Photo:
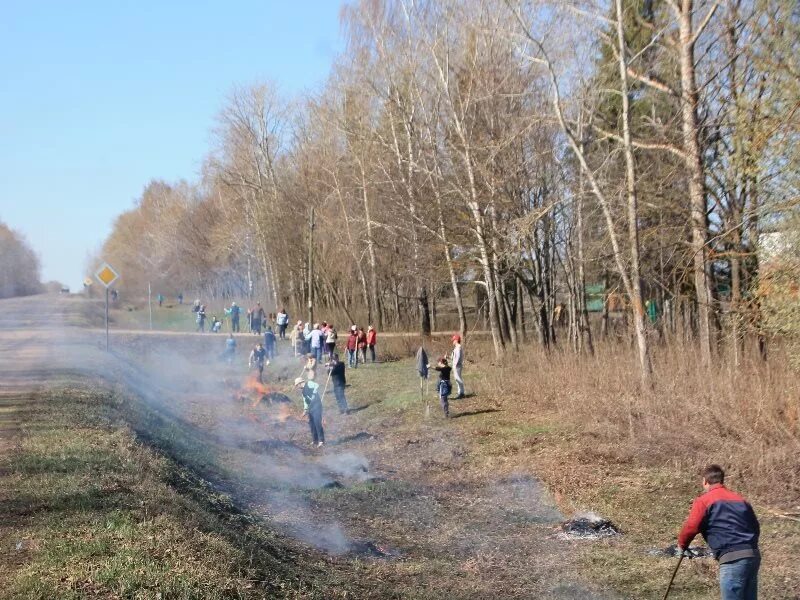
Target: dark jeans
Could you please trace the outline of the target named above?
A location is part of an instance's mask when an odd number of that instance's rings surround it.
[[[759,556],[750,558],[744,558],[728,563],[720,564],[719,573],[721,596],[722,600],[757,600],[757,583],[760,560]]]
[[[279,335],[280,339],[285,339],[285,335],[287,327],[287,324],[283,324],[279,325]]]
[[[357,350],[347,349],[348,363],[349,367],[353,368],[357,367],[358,357]]]
[[[451,386],[449,381],[440,380],[437,386],[439,394],[440,399],[440,403],[445,416],[449,418],[449,396],[451,392]]]
[[[232,324],[232,332],[239,332],[240,330],[239,318],[237,315],[236,317],[232,317],[231,326]]]
[[[326,342],[327,353],[331,359],[334,353],[335,353],[336,343],[334,342]]]
[[[315,444],[319,442],[324,442],[324,432],[322,424],[322,405],[320,404],[317,406],[313,406],[309,408],[308,416],[312,439]]]
[[[375,363],[376,358],[375,345],[371,343],[368,347],[370,352],[371,358],[371,362]]]
[[[334,384],[334,394],[339,410],[343,413],[348,410],[348,404],[345,395],[345,387],[341,385]]]
[[[266,346],[265,344],[266,355],[269,360],[273,360],[275,358],[276,350],[275,352],[275,347],[274,345]]]

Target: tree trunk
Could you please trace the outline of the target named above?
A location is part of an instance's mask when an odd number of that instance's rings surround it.
[[[681,112],[683,143],[687,173],[691,215],[691,247],[693,254],[693,275],[697,304],[697,314],[700,356],[704,366],[710,366],[712,361],[713,336],[711,315],[713,306],[710,267],[707,250],[708,232],[708,223],[705,190],[705,176],[699,140],[699,121],[697,113],[698,95],[696,83],[694,30],[692,20],[694,11],[693,0],[675,0],[679,22],[679,62],[682,92]]]
[[[622,0],[615,0],[617,17],[616,22],[618,49],[618,63],[621,82],[623,142],[626,168],[626,185],[631,287],[630,291],[633,314],[634,327],[638,350],[642,383],[647,386],[651,380],[652,368],[645,326],[645,316],[641,288],[637,198],[635,165],[630,130],[630,102],[628,84],[626,46],[624,37]]]
[[[370,302],[367,308],[367,321],[370,323],[376,322],[378,330],[383,330],[382,312],[379,307],[377,275],[377,262],[374,243],[371,216],[367,188],[366,174],[363,167],[363,163],[359,161],[362,182],[361,186],[366,225],[366,239],[369,263],[370,265]]]

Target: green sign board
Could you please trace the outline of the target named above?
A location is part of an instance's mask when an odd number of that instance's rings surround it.
[[[604,307],[605,299],[605,284],[601,283],[596,283],[585,286],[586,298],[586,306],[588,312],[602,312]]]

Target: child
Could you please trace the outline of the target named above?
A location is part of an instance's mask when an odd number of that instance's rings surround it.
[[[358,351],[361,356],[361,362],[366,364],[366,357],[367,337],[363,327],[359,327],[357,331],[357,345]],[[357,356],[356,362],[358,362],[358,358]]]
[[[345,364],[339,360],[338,354],[334,352],[331,360],[327,365],[329,369],[331,381],[333,381],[334,395],[341,415],[349,413],[347,401],[345,395],[346,378],[345,373]]]
[[[315,356],[311,353],[306,354],[306,363],[304,369],[307,372],[315,372],[317,363]]]
[[[450,378],[451,370],[446,357],[441,357],[436,366],[432,367],[439,372],[439,379],[437,387],[441,405],[446,418],[449,418],[449,396],[451,392],[451,385]]]
[[[319,386],[314,380],[315,376],[314,371],[308,371],[308,380],[304,381],[302,377],[298,377],[295,381],[295,386],[298,387],[302,386],[302,394],[304,409],[304,415],[308,415],[310,429],[312,436],[312,445],[319,447],[324,446],[324,432],[322,422],[322,402],[320,397]]]
[[[216,315],[212,315],[211,326],[211,330],[212,332],[217,333],[221,330],[222,322],[217,319]]]
[[[255,346],[250,355],[249,361],[249,365],[252,370],[254,368],[258,370],[258,379],[259,383],[263,383],[263,370],[268,361],[266,361],[266,351],[260,342]]]
[[[357,367],[358,354],[357,353],[358,341],[357,326],[352,324],[346,346],[347,351],[349,366],[353,368]]]
[[[367,332],[366,343],[371,355],[371,361],[373,364],[376,360],[376,354],[375,350],[376,342],[376,331],[372,325],[369,325]]]

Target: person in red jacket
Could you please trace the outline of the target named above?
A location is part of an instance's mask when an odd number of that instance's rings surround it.
[[[370,352],[371,360],[374,363],[376,360],[376,354],[375,350],[376,340],[376,332],[373,326],[369,324],[368,329],[366,336],[366,340],[367,346]]]
[[[349,367],[353,368],[357,367],[358,355],[358,334],[356,325],[352,325],[348,336],[346,345]]]
[[[760,525],[751,505],[742,497],[724,486],[724,471],[719,465],[713,464],[704,469],[702,484],[705,492],[694,501],[688,516],[678,536],[678,551],[683,553],[697,534],[701,533],[720,564],[719,577],[722,600],[757,600],[757,581],[760,564],[759,541]]]

